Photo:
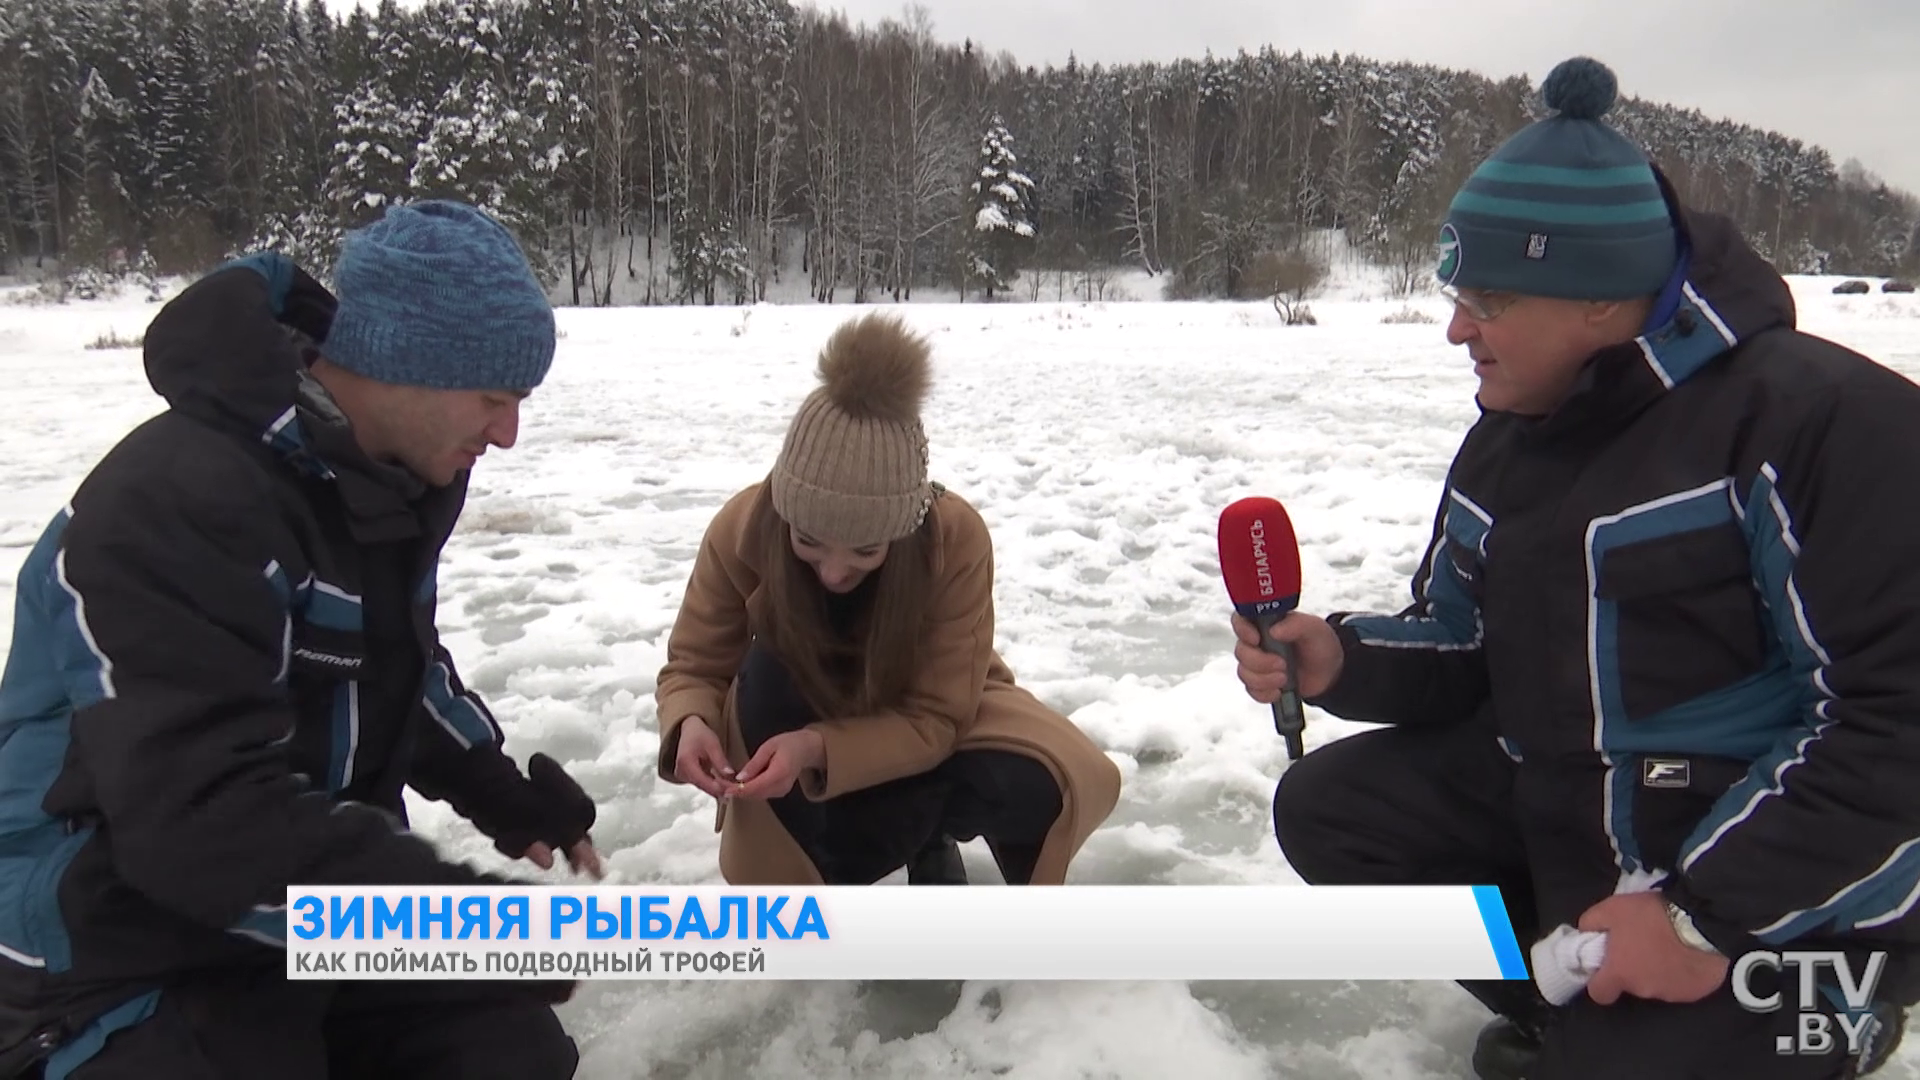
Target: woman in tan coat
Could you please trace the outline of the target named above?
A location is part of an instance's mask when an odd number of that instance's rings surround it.
[[[1075,725],[1021,688],[994,649],[993,555],[989,531],[972,505],[928,480],[928,448],[918,412],[930,381],[929,347],[894,318],[875,315],[846,324],[831,337],[818,361],[822,382],[795,415],[769,478],[732,496],[707,528],[657,684],[662,779],[695,786],[719,799],[720,870],[733,885],[869,884],[905,866],[913,884],[965,884],[956,841],[985,837],[1004,879],[1013,884],[1062,884],[1071,859],[1118,802],[1118,769]]]

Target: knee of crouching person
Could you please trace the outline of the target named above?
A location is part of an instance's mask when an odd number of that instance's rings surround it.
[[[1328,786],[1312,754],[1288,766],[1277,785],[1272,803],[1272,820],[1276,840],[1289,865],[1309,884],[1324,883],[1328,876],[1319,872],[1323,860],[1317,856],[1329,825],[1326,813]]]
[[[1089,786],[1090,790],[1076,794],[1085,806],[1098,813],[1102,819],[1110,815],[1117,806],[1124,784],[1123,775],[1118,765],[1103,752],[1099,756],[1101,765]]]
[[[543,1025],[526,1045],[528,1057],[525,1080],[570,1080],[575,1076],[579,1062],[579,1050],[575,1040],[564,1028],[556,1015],[549,1010],[551,1025]]]

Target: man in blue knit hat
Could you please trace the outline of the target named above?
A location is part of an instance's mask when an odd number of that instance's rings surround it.
[[[1481,415],[1454,458],[1410,605],[1394,614],[1291,615],[1272,634],[1297,648],[1297,672],[1261,650],[1256,630],[1237,619],[1239,675],[1256,701],[1271,701],[1290,680],[1308,702],[1341,717],[1385,726],[1320,747],[1284,773],[1274,803],[1275,832],[1290,863],[1308,883],[1498,884],[1535,980],[1467,984],[1498,1015],[1474,1048],[1479,1076],[1531,1080],[1816,1080],[1868,1074],[1888,1058],[1920,988],[1920,633],[1920,510],[1909,493],[1920,464],[1920,386],[1860,355],[1797,330],[1789,287],[1723,217],[1688,210],[1646,155],[1603,121],[1617,92],[1611,71],[1584,58],[1556,67],[1542,89],[1552,115],[1515,134],[1465,181],[1440,229],[1438,278],[1455,307],[1447,338],[1473,361]],[[1799,949],[1843,956],[1808,989],[1772,955]]]
[[[578,1054],[553,1011],[572,983],[292,982],[285,977],[286,889],[295,884],[468,884],[502,880],[450,860],[405,830],[404,788],[449,804],[511,857],[598,874],[593,800],[546,754],[532,754],[525,775],[503,749],[501,730],[481,700],[463,685],[435,629],[436,565],[464,504],[469,469],[490,448],[515,444],[521,401],[543,381],[555,352],[554,313],[514,238],[487,214],[452,202],[404,204],[345,240],[333,294],[281,255],[253,254],[198,280],[160,311],[144,338],[148,380],[171,408],[131,433],[99,463],[47,529],[20,569],[14,638],[0,690],[0,954],[0,1075],[90,1080],[161,1076],[552,1079],[572,1076]]]
[[[389,457],[432,485],[447,486],[491,446],[511,448],[517,431],[518,402],[542,382],[555,350],[555,322],[546,297],[508,231],[480,211],[454,203],[432,202],[400,207],[345,244],[335,277],[340,300],[315,372],[334,397],[363,406],[346,408],[363,445],[375,458]]]

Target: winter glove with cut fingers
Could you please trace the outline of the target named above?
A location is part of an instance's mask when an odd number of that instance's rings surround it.
[[[496,744],[482,744],[450,755],[438,754],[419,758],[409,784],[427,798],[444,801],[493,841],[497,850],[511,858],[527,857],[536,846],[554,852],[569,852],[586,840],[597,815],[595,804],[558,762],[542,752],[532,755],[525,774]]]
[[[493,838],[497,851],[517,859],[537,843],[543,843],[556,851],[565,851],[587,838],[598,814],[595,803],[557,761],[541,752],[529,758],[526,778],[508,790],[475,821],[476,826]]]

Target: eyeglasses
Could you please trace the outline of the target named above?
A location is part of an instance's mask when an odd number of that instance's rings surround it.
[[[1474,321],[1485,323],[1495,319],[1519,299],[1518,294],[1502,292],[1484,292],[1477,290],[1457,288],[1453,286],[1444,286],[1439,290],[1445,297],[1468,314]]]

